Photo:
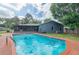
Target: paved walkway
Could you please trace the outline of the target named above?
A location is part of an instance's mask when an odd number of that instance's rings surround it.
[[[61,54],[64,55],[79,55],[79,42],[74,41],[66,40],[67,44],[67,50],[63,53]]]
[[[11,35],[11,33],[4,33],[4,35],[3,33],[1,37],[0,35],[0,55],[14,55],[15,53],[14,43],[13,42],[10,37]],[[8,39],[7,41],[5,40]],[[7,37],[7,38],[6,39],[6,37]]]

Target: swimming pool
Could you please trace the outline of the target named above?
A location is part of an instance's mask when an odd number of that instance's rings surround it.
[[[44,36],[36,34],[15,34],[17,35],[13,35],[13,41],[15,42],[16,50],[16,54],[19,55],[58,55],[62,53],[62,52],[66,50],[66,44],[65,40],[60,40],[55,38],[51,38]]]

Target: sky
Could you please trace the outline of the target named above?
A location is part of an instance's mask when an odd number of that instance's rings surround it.
[[[50,8],[51,4],[49,3],[42,3],[44,4],[40,3],[0,3],[0,17],[7,17],[12,18],[10,17],[18,16],[19,18],[23,18],[27,13],[31,14],[34,18],[39,19],[43,19],[52,17],[52,15],[50,11]]]

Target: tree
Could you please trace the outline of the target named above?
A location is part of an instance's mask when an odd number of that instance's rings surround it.
[[[34,19],[32,15],[28,13],[27,13],[25,17],[22,21],[22,24],[40,24],[42,22],[39,20]]]
[[[2,24],[6,21],[5,20],[4,18],[0,18],[0,24]]]
[[[27,13],[25,17],[22,21],[23,24],[31,23],[31,22],[33,19],[32,15],[28,13]]]
[[[61,17],[68,14],[71,13],[76,12],[74,13],[79,13],[79,4],[78,3],[74,4],[76,3],[56,3],[58,4],[54,3],[56,4],[52,4],[50,8],[51,12],[54,17],[54,18],[59,19],[63,18]]]
[[[9,18],[5,18],[5,23],[4,24],[6,28],[11,28],[11,23],[12,23],[10,19]]]
[[[50,19],[52,18],[48,18],[44,20],[44,23],[46,23],[52,20]]]
[[[56,4],[52,4],[50,8],[51,12],[55,19],[57,19],[62,22],[63,22],[64,25],[70,27],[71,31],[72,30],[79,28],[79,4],[77,3],[73,4],[75,3],[68,3],[70,4],[66,3],[64,4],[63,2],[62,4],[60,3]]]
[[[12,19],[11,17],[11,21],[16,25],[20,23],[20,19],[16,16],[15,15]]]
[[[33,19],[31,23],[32,24],[41,24],[41,20],[39,20]]]
[[[62,17],[61,21],[66,25],[70,27],[71,29],[72,30],[73,30],[79,27],[79,14],[73,13],[69,14],[68,14]]]
[[[14,25],[15,25],[19,24],[19,20],[20,21],[18,17],[16,16],[12,18],[5,18],[5,23],[4,24],[6,28],[8,28],[13,29]]]

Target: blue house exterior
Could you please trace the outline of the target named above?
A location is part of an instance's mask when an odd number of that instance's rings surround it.
[[[50,22],[42,24],[39,26],[39,32],[43,32],[56,33],[63,33],[64,31],[63,32],[64,26],[63,25],[54,21],[50,21]]]
[[[15,30],[19,31],[23,31],[30,32],[28,31],[37,32],[47,33],[45,32],[50,33],[63,33],[64,32],[64,28],[63,24],[59,23],[55,21],[49,21],[49,22],[37,25],[36,23],[36,25],[34,24],[35,25],[31,24],[26,25],[28,24],[24,25],[18,25],[14,27],[14,31],[17,31]]]

